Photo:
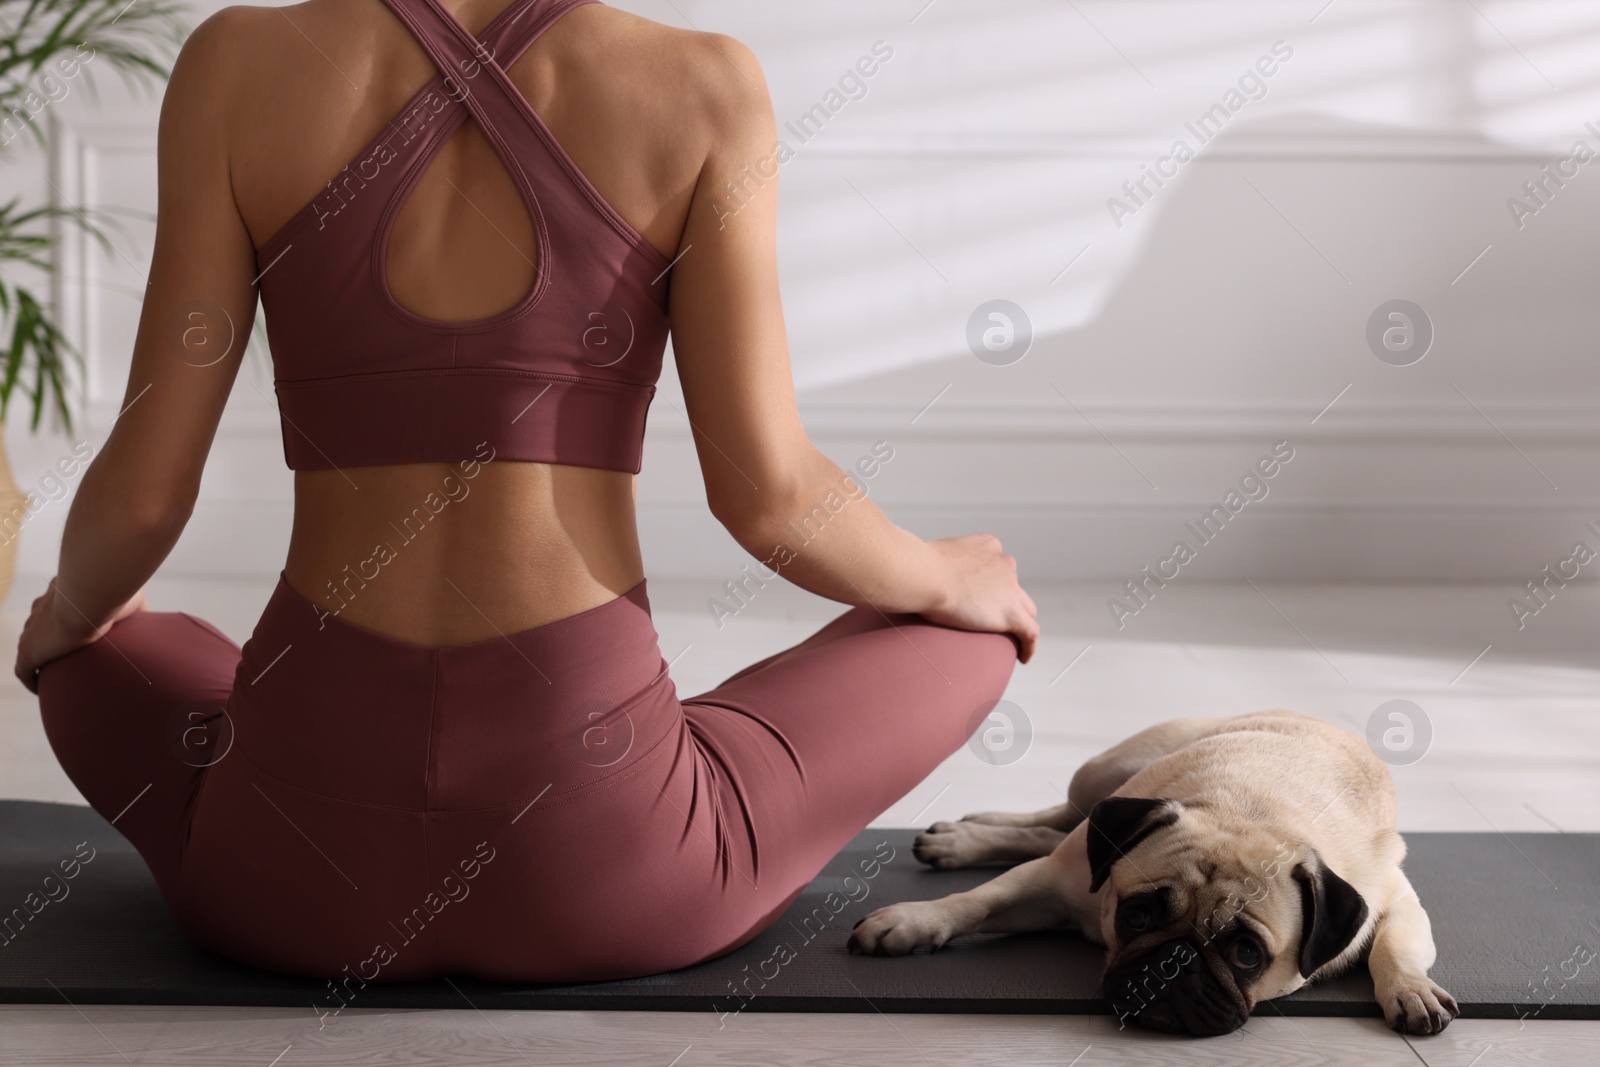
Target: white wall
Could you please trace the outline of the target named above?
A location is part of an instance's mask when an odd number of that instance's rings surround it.
[[[1212,577],[1533,577],[1600,518],[1600,390],[1594,252],[1600,231],[1600,162],[1583,167],[1519,228],[1506,203],[1579,138],[1600,153],[1600,6],[1567,2],[1420,0],[1265,2],[986,0],[628,0],[617,4],[666,22],[732,34],[753,46],[766,67],[780,126],[826,100],[844,72],[882,40],[894,57],[782,168],[781,252],[786,308],[806,423],[824,450],[847,463],[884,438],[897,453],[872,490],[898,520],[927,535],[992,529],[1013,545],[1029,575],[1123,579],[1167,555],[1183,530],[1279,440],[1292,441],[1296,457],[1199,557],[1192,572]],[[273,573],[281,564],[289,526],[290,475],[283,469],[264,348],[245,368],[208,470],[203,500],[169,567],[200,573]],[[13,162],[0,173],[5,186],[72,197],[153,211],[155,101],[90,106],[81,95],[56,106],[53,156]],[[723,579],[737,571],[743,555],[706,515],[672,373],[654,410],[639,495],[650,573]],[[87,433],[102,436],[118,406],[152,229],[136,222],[112,258],[78,241],[65,256],[60,304],[89,355]],[[1118,226],[1106,203],[1180,139],[1200,145],[1187,128],[1278,42],[1282,60],[1215,138]],[[1396,297],[1420,304],[1437,333],[1426,359],[1405,368],[1379,362],[1363,339],[1373,309]],[[1025,359],[1006,367],[983,364],[966,347],[967,320],[979,304],[1000,297],[1024,307],[1037,336]],[[70,442],[28,435],[15,412],[5,434],[18,481],[28,486]],[[23,570],[48,574],[65,506],[52,503],[24,533]]]

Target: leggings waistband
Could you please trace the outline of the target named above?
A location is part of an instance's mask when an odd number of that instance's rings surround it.
[[[645,583],[596,608],[534,628],[472,644],[433,648],[382,635],[338,618],[297,593],[282,575],[244,651],[229,708],[241,756],[290,786],[349,802],[415,811],[470,810],[508,806],[595,785],[625,770],[681,725],[681,710],[660,654]]]

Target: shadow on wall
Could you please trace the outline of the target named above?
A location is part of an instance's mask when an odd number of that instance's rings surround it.
[[[1600,402],[1600,364],[1586,357],[1600,322],[1591,294],[1593,248],[1600,235],[1600,159],[1586,165],[1550,157],[1470,136],[1443,137],[1308,115],[1290,116],[1227,130],[1141,207],[1153,218],[1135,260],[1091,322],[1079,329],[1036,337],[1025,356],[1006,366],[990,366],[968,353],[807,393],[814,401],[851,400],[870,395],[924,401],[949,382],[958,403],[1052,406],[1053,380],[1083,405],[1178,410],[1251,405],[1294,407],[1314,416],[1343,385],[1354,384],[1349,401],[1368,406],[1461,406],[1445,379],[1484,389],[1489,404]],[[1407,368],[1377,359],[1365,341],[1366,320],[1379,305],[1400,297],[1419,303],[1434,324],[1435,343],[1424,359]],[[1600,156],[1600,134],[1584,129],[1580,141]]]
[[[802,389],[822,389],[959,350],[960,324],[951,315],[996,295],[1030,306],[1040,334],[1084,326],[1140,258],[1145,224],[1205,163],[1243,154],[1269,159],[1434,157],[1548,151],[1600,117],[1600,84],[1594,79],[1597,13],[1581,4],[1471,5],[1452,0],[1344,0],[1334,5],[1165,4],[1133,0],[1098,11],[1025,0],[996,13],[974,5],[936,5],[903,34],[872,4],[796,27],[780,16],[750,12],[734,23],[771,56],[780,120],[800,114],[825,86],[824,73],[793,53],[848,54],[880,32],[893,39],[898,55],[870,91],[800,148],[785,188],[786,272]],[[1138,180],[1180,136],[1198,155],[1148,209],[1121,191],[1126,180]],[[1123,197],[1134,211],[1118,229],[1105,209],[1109,197]],[[707,14],[732,10],[717,0],[706,0]]]
[[[1592,357],[1600,310],[1591,297],[1593,249],[1600,238],[1600,133],[1583,129],[1567,152],[1551,157],[1468,136],[1443,137],[1299,114],[1229,130],[1141,208],[1153,214],[1137,261],[1087,327],[1035,338],[1025,353],[964,354],[805,395],[805,405],[902,412],[899,455],[878,499],[926,536],[966,532],[947,500],[971,501],[991,529],[1035,559],[1034,577],[1108,577],[1095,609],[1107,635],[1127,634],[1099,602],[1118,595],[1137,608],[1125,585],[1154,568],[1185,583],[1223,578],[1492,579],[1506,588],[1484,596],[1482,625],[1519,634],[1509,597],[1540,607],[1527,582],[1549,583],[1546,566],[1576,583],[1600,575],[1600,563],[1575,567],[1572,547],[1582,540],[1600,556],[1600,366]],[[1200,532],[1195,525],[1240,487],[1240,478],[1285,440],[1295,452],[1256,501]],[[1177,568],[1166,562],[1185,541],[1197,557]],[[1421,310],[1392,320],[1396,299]]]

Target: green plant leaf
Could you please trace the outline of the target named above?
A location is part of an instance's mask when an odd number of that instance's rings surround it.
[[[164,82],[188,32],[179,5],[168,0],[0,0],[0,148],[27,131],[41,146],[45,141],[44,126],[37,120],[52,99],[65,99],[78,84],[97,101],[96,74],[113,70],[131,90],[139,91]],[[69,362],[81,368],[82,358],[32,291],[6,276],[9,268],[31,268],[53,275],[58,268],[52,256],[60,235],[53,225],[67,222],[91,236],[108,256],[119,252],[108,231],[127,232],[116,215],[147,217],[149,213],[56,204],[24,209],[18,196],[0,206],[0,337],[5,337],[4,366],[0,370],[0,419],[20,384],[30,399],[32,428],[38,430],[46,407],[53,407],[70,434],[73,422],[68,396]],[[70,59],[76,67],[71,75],[64,74],[57,62]]]

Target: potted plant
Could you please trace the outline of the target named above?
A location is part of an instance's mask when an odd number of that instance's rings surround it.
[[[22,145],[45,146],[50,110],[80,88],[97,98],[94,77],[110,68],[134,91],[163,82],[187,32],[176,7],[165,0],[0,0],[0,165],[15,165]],[[37,432],[47,408],[52,409],[69,435],[73,429],[73,407],[68,396],[73,367],[81,364],[81,356],[54,321],[51,299],[41,298],[39,287],[60,284],[53,252],[67,224],[81,228],[111,250],[102,226],[110,220],[108,213],[58,202],[26,206],[18,195],[0,204],[0,432],[12,397],[19,389],[31,401],[31,429]],[[0,437],[0,600],[9,588],[15,563],[17,534],[36,503],[15,487]]]

